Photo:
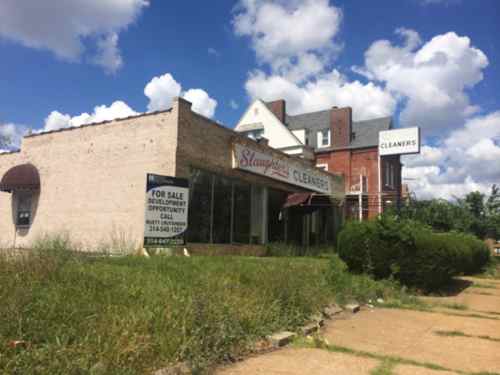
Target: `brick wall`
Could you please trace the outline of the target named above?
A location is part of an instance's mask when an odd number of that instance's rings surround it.
[[[367,187],[368,197],[364,203],[366,209],[368,207],[367,216],[371,218],[378,216],[378,152],[377,147],[353,150],[347,149],[318,154],[317,153],[316,164],[328,164],[328,172],[341,173],[345,178],[345,187],[346,191],[351,190],[351,186],[358,182],[360,174],[367,177]],[[399,156],[391,156],[387,157],[383,157],[383,166],[392,164],[396,172],[394,189],[384,186],[383,190],[386,194],[386,198],[395,202],[401,187],[401,166]],[[384,169],[382,169],[382,178],[384,178]]]
[[[85,247],[92,247],[118,240],[138,244],[143,235],[145,174],[149,172],[169,175],[175,173],[175,151],[177,147],[176,109],[172,111],[39,135],[24,138],[20,153],[0,155],[0,176],[15,165],[30,162],[39,169],[41,184],[40,195],[31,227],[27,230],[17,230],[15,246],[30,246],[34,239],[44,234],[68,233],[71,239]],[[0,192],[0,245],[13,246],[15,230],[11,205],[11,194]]]

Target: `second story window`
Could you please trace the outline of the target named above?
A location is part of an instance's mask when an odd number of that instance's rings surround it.
[[[318,132],[318,147],[325,147],[330,146],[330,129],[323,129]]]
[[[247,132],[247,136],[252,139],[257,140],[263,137],[264,131],[263,129],[257,129],[259,130],[255,130]]]
[[[385,167],[385,186],[389,187],[391,189],[395,187],[396,178],[395,173],[395,166],[391,163],[386,162]]]

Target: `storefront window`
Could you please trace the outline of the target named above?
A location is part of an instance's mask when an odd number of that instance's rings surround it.
[[[252,195],[253,187],[249,184],[197,169],[193,169],[190,184],[191,188],[190,193],[189,222],[188,228],[187,241],[195,243],[249,243],[254,241],[261,244],[263,220],[263,188],[256,188],[257,195]],[[251,228],[255,234],[251,237]],[[256,218],[252,225],[252,217]]]
[[[204,171],[198,170],[194,170],[191,177],[190,192],[189,217],[189,223],[187,237],[188,242],[199,242],[206,243],[210,242],[211,224],[212,194],[212,186],[213,180],[212,175]]]
[[[272,189],[268,189],[268,240],[271,242],[281,242],[285,241],[285,219],[283,210],[283,206],[286,200],[287,193],[277,190]]]
[[[251,204],[251,186],[248,184],[236,182],[234,184],[234,213],[233,220],[233,242],[240,243],[250,243],[250,226]]]
[[[231,226],[232,192],[232,188],[233,184],[231,180],[220,176],[215,176],[214,188],[213,219],[213,235],[212,242],[217,243],[229,243],[231,240]]]

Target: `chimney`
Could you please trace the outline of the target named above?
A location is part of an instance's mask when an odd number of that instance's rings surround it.
[[[349,146],[352,138],[352,107],[347,107],[341,108],[333,107],[330,112],[330,125],[332,145],[334,147],[345,147]]]
[[[285,123],[286,109],[286,104],[285,100],[281,99],[279,100],[274,101],[270,102],[267,102],[266,105],[271,111],[282,123]]]

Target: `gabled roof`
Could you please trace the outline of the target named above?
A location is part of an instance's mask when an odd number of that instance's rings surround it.
[[[348,148],[358,148],[369,147],[378,145],[378,133],[381,131],[392,129],[392,117],[389,116],[362,121],[354,122],[352,125],[353,139]],[[288,115],[286,117],[286,124],[290,130],[295,130],[306,129],[313,130],[330,129],[330,110],[324,110],[315,112],[296,115],[292,116]],[[311,138],[314,147],[315,145],[315,137]],[[333,149],[331,148],[322,148],[325,151]]]

